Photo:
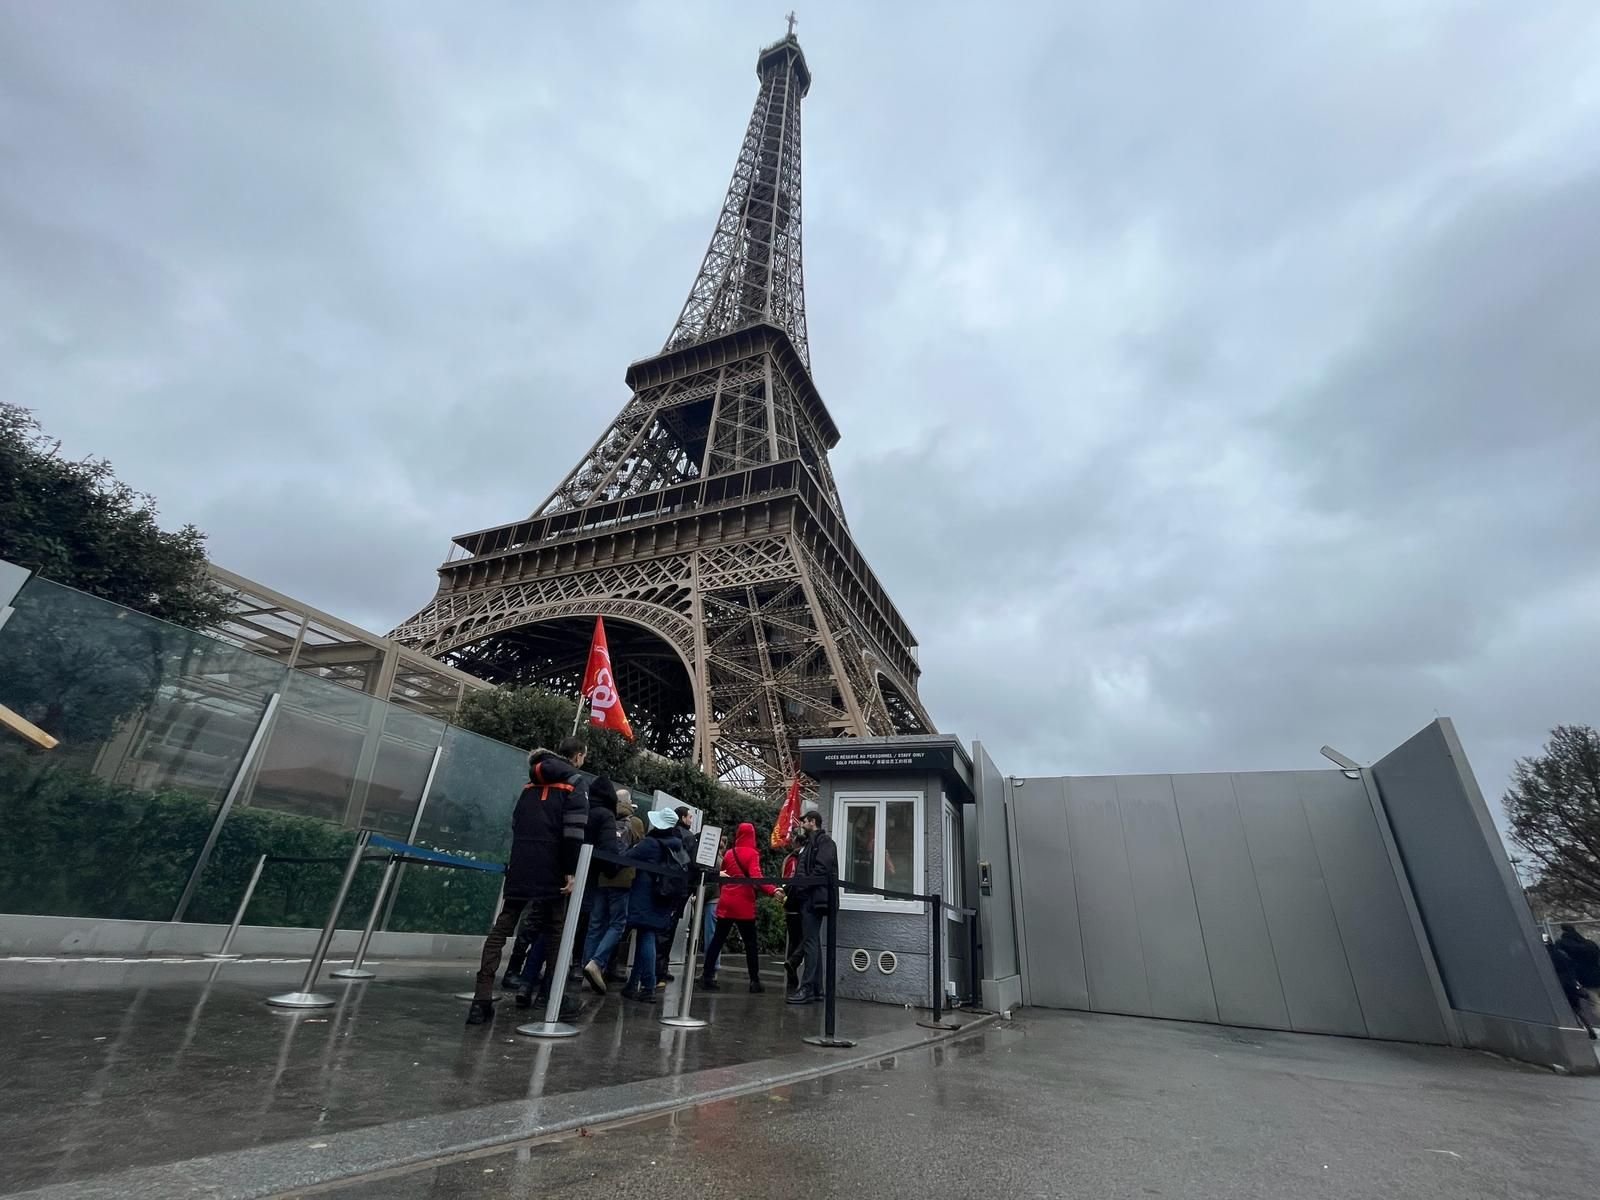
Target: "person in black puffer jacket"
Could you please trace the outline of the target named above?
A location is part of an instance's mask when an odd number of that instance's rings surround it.
[[[583,974],[592,990],[602,995],[607,991],[605,973],[615,949],[624,936],[628,907],[628,889],[600,885],[605,881],[613,880],[622,869],[622,865],[595,858],[592,862],[584,899],[587,912],[587,934],[581,945]],[[586,839],[597,854],[602,852],[621,859],[629,849],[618,818],[618,793],[613,781],[601,776],[590,785],[589,796],[590,803]]]
[[[522,789],[513,812],[511,855],[506,870],[503,906],[485,942],[466,1023],[479,1025],[493,1018],[495,976],[506,940],[513,934],[524,909],[534,906],[537,930],[543,933],[546,946],[556,946],[587,825],[587,799],[573,784],[587,752],[583,741],[575,736],[563,740],[556,754],[540,748],[529,756],[530,782]],[[518,991],[518,1007],[531,1005],[532,995]],[[535,964],[529,961],[524,978],[536,975]],[[569,1005],[563,1001],[563,1017],[567,1016]],[[576,1016],[577,1006],[573,1003],[570,1014]]]

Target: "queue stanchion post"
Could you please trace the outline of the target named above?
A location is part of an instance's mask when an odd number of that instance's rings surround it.
[[[943,925],[945,920],[944,903],[940,893],[927,898],[931,915],[930,945],[931,953],[929,974],[932,982],[932,1021],[917,1021],[918,1026],[933,1029],[952,1030],[960,1027],[944,1021],[944,990],[946,965],[944,953]]]
[[[706,872],[700,871],[698,881],[694,909],[686,938],[682,983],[678,993],[677,1012],[673,1015],[660,1017],[660,1024],[681,1029],[699,1029],[709,1025],[709,1021],[691,1016],[690,1011],[694,990],[696,946],[703,921]]]
[[[555,963],[546,965],[550,975],[549,999],[543,1021],[527,1023],[516,1027],[516,1033],[525,1036],[548,1039],[569,1038],[578,1035],[578,1027],[559,1021],[560,1013],[575,943],[577,927],[594,848],[586,842],[581,848]]]
[[[336,1000],[313,991],[335,932],[340,914],[371,837],[370,831],[362,830],[359,834],[337,891],[330,914],[318,940],[301,987],[298,991],[280,994],[268,998],[266,1002],[271,1006],[290,1009],[308,1009],[334,1007]]]
[[[828,906],[825,922],[825,957],[826,973],[824,990],[823,1025],[821,1034],[803,1039],[808,1044],[832,1048],[845,1048],[855,1046],[855,1041],[837,1035],[836,1021],[837,916],[839,904],[839,887],[837,879],[831,876],[827,878]]]
[[[395,875],[398,855],[391,853],[380,881],[368,919],[360,938],[351,966],[330,973],[330,977],[346,980],[360,980],[374,978],[376,973],[364,968],[364,961],[379,918],[388,889]]]
[[[231,924],[218,951],[207,953],[205,957],[220,960],[238,959],[241,955],[230,952],[233,943],[268,860],[268,856],[264,854],[258,858]]]
[[[930,974],[933,989],[931,1021],[918,1021],[918,1026],[942,1030],[956,1030],[962,1026],[944,1020],[946,958],[944,933],[945,915],[945,906],[942,895],[935,894],[927,898],[932,916],[930,936],[931,946]]]
[[[978,918],[975,911],[969,911],[966,915],[969,939],[969,1005],[974,1008],[981,1008],[981,970],[979,960],[979,933]]]

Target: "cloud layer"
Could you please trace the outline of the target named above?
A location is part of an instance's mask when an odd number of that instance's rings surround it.
[[[835,460],[855,535],[922,642],[923,694],[942,728],[980,739],[1016,774],[1315,766],[1324,741],[1370,760],[1440,713],[1455,717],[1487,793],[1561,720],[1599,723],[1600,351],[1600,9],[1571,0],[1515,10],[1477,3],[1351,4],[1316,14],[1254,0],[1202,7],[1167,1],[1113,6],[1016,5],[992,19],[969,5],[813,5],[799,29],[817,79],[806,109],[806,275],[816,378],[845,435]],[[732,2],[597,9],[479,4],[469,22],[431,5],[15,5],[0,10],[0,383],[77,453],[106,453],[127,480],[159,494],[166,519],[205,527],[218,562],[378,630],[425,601],[450,535],[527,513],[626,399],[622,370],[661,345],[699,261],[754,94],[754,51],[782,31],[775,16]]]

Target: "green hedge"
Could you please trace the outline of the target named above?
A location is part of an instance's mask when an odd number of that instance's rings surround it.
[[[214,803],[178,791],[148,791],[110,782],[81,769],[56,765],[44,755],[8,750],[0,759],[0,912],[156,921],[169,919],[215,814]],[[354,844],[354,832],[315,818],[249,807],[236,809],[225,824],[186,918],[199,923],[229,922],[255,862],[261,854],[346,859]],[[407,865],[388,928],[397,931],[474,934],[486,931],[500,883],[499,875]],[[327,918],[341,873],[340,864],[268,864],[246,920],[254,926],[319,927]],[[708,819],[731,830],[739,820],[754,820],[763,834],[763,870],[776,873],[782,857],[765,850],[766,805],[725,795],[708,798]],[[375,864],[359,871],[341,922],[347,928],[362,924],[382,870]],[[780,953],[785,932],[780,903],[764,899],[761,906],[762,952]],[[632,785],[659,787],[687,800],[706,801],[707,796],[683,796],[682,781],[669,770]]]
[[[177,791],[148,791],[109,782],[82,770],[51,765],[44,756],[7,751],[0,760],[0,912],[144,920],[168,920],[215,816],[214,804]],[[347,858],[356,840],[354,832],[314,818],[253,808],[239,808],[225,824],[187,916],[192,922],[229,922],[255,861],[262,854]],[[389,928],[396,930],[474,934],[486,930],[500,876],[412,865],[407,867]],[[342,871],[338,864],[268,864],[246,920],[255,926],[317,927],[326,920]],[[373,897],[382,869],[368,865],[358,873],[341,925],[360,926]]]

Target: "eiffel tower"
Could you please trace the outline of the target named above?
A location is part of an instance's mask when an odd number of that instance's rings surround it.
[[[494,683],[534,684],[576,693],[595,616],[604,616],[620,690],[641,745],[758,794],[781,795],[796,767],[800,738],[933,732],[917,692],[919,671],[913,635],[853,541],[827,455],[841,436],[810,374],[801,255],[801,104],[812,78],[791,22],[789,34],[757,56],[759,91],[708,251],[662,352],[628,367],[629,402],[577,465],[528,518],[456,537],[433,600],[391,633],[392,638]]]

